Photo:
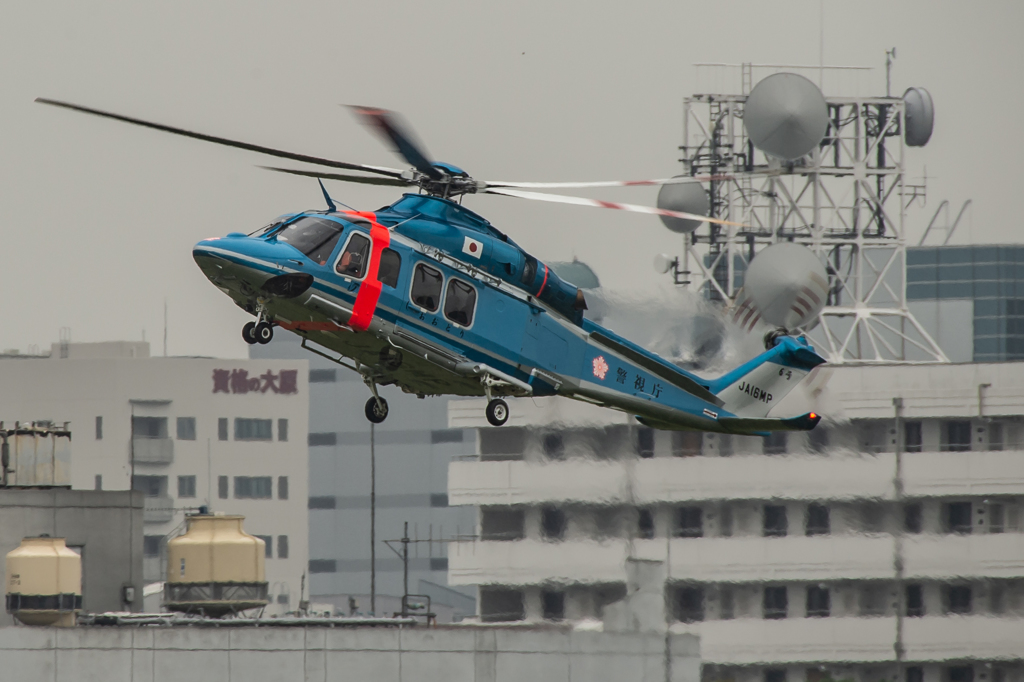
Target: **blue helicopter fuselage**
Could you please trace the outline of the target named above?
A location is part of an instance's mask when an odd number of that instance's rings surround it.
[[[349,366],[375,385],[394,385],[417,395],[566,396],[635,414],[651,426],[757,434],[774,428],[805,429],[817,424],[817,416],[802,417],[803,421],[766,419],[768,411],[811,369],[822,361],[803,340],[788,337],[761,357],[714,381],[695,376],[583,317],[583,292],[560,278],[481,217],[454,202],[434,196],[408,194],[393,205],[375,212],[307,212],[285,216],[255,236],[236,234],[197,243],[192,254],[206,276],[241,307],[350,360]]]

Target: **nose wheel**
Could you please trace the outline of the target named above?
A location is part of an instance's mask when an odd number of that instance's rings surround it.
[[[491,399],[488,403],[485,411],[487,420],[492,426],[500,426],[505,424],[509,417],[509,409],[507,403],[501,399]]]
[[[372,423],[377,424],[381,423],[387,418],[389,409],[387,401],[383,398],[370,397],[366,403],[364,410],[366,418]]]

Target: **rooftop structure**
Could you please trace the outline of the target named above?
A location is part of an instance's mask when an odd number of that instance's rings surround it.
[[[297,609],[307,560],[307,482],[308,366],[304,360],[229,360],[183,357],[150,357],[148,343],[114,342],[93,344],[55,343],[50,356],[0,355],[0,384],[11,389],[0,393],[0,413],[9,427],[16,421],[69,422],[72,433],[70,479],[72,490],[141,491],[144,496],[143,581],[148,584],[162,580],[166,571],[166,541],[184,530],[184,512],[204,505],[215,511],[246,516],[246,529],[267,543],[266,573],[273,601],[268,614]]]
[[[670,606],[671,631],[699,634],[705,680],[773,682],[834,679],[923,681],[1018,680],[1024,666],[1024,445],[1024,364],[938,364],[827,367],[809,385],[810,393],[794,393],[777,409],[791,413],[812,405],[832,418],[810,433],[775,434],[764,438],[649,430],[633,424],[631,418],[553,399],[515,402],[508,426],[485,429],[476,399],[449,403],[450,427],[480,427],[477,459],[453,462],[449,470],[449,502],[478,507],[477,533],[449,548],[449,581],[479,589],[481,618],[486,621],[596,619],[625,592],[628,560],[643,559],[664,565],[664,598]]]

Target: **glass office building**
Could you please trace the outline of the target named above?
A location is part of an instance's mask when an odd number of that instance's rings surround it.
[[[1000,362],[1024,359],[1024,245],[966,245],[962,246],[914,247],[907,248],[907,304],[953,361]]]

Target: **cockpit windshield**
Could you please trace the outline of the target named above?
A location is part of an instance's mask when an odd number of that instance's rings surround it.
[[[343,227],[340,223],[326,218],[308,216],[299,219],[287,226],[276,235],[277,240],[292,245],[312,260],[321,265],[325,265],[336,245],[341,235]]]

